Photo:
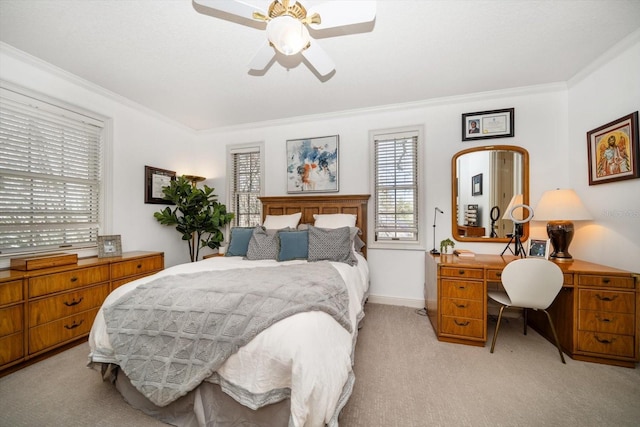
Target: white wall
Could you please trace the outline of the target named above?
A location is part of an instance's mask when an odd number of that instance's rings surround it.
[[[571,154],[565,164],[570,174],[569,185],[574,188],[594,217],[594,221],[577,229],[571,248],[572,256],[633,271],[640,272],[640,178],[590,186],[588,184],[587,132],[640,109],[640,31],[637,31],[570,82],[568,94],[568,121],[569,125],[568,148]]]
[[[304,118],[237,128],[195,133],[115,96],[37,61],[0,51],[0,78],[16,83],[113,118],[114,130],[113,163],[113,233],[122,235],[124,250],[159,250],[165,252],[167,266],[188,261],[187,251],[174,229],[160,226],[152,216],[161,205],[144,205],[144,165],[203,175],[224,202],[225,196],[226,145],[265,141],[265,195],[286,195],[285,141],[289,139],[338,134],[340,138],[340,194],[370,194],[369,172],[370,152],[369,130],[423,125],[425,130],[425,176],[426,210],[421,213],[422,231],[427,233],[425,250],[430,250],[433,242],[432,227],[434,207],[442,208],[446,214],[438,216],[436,242],[451,236],[451,158],[458,151],[476,146],[496,144],[520,145],[530,153],[530,194],[534,206],[544,191],[560,187],[574,187],[597,219],[592,224],[578,228],[571,251],[576,257],[637,271],[640,264],[640,196],[640,179],[588,187],[585,132],[640,108],[640,45],[636,39],[613,51],[603,64],[594,66],[568,87],[563,83],[478,94],[364,111]],[[370,249],[371,295],[382,301],[422,307],[424,272],[424,251]],[[483,141],[461,142],[461,113],[515,107],[515,137]],[[505,244],[458,243],[457,247],[463,247],[477,252],[500,254]],[[532,226],[532,236],[545,237],[544,225]]]

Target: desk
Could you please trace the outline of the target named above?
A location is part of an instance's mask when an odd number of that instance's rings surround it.
[[[563,288],[554,302],[548,310],[553,319],[563,351],[573,359],[634,368],[640,357],[640,275],[606,266],[579,260],[558,263],[564,274]],[[425,297],[425,306],[433,328],[439,340],[461,344],[483,346],[487,340],[487,290],[501,289],[500,275],[506,265],[519,257],[477,254],[472,258],[463,258],[452,255],[434,256],[426,252]],[[528,324],[551,342],[553,338],[543,313],[529,310]]]

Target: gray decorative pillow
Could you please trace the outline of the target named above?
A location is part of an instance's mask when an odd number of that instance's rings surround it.
[[[245,259],[252,260],[261,260],[270,259],[277,260],[279,249],[279,241],[277,233],[268,233],[264,227],[259,226],[254,229],[253,234],[249,243],[247,253]]]
[[[343,262],[353,266],[357,264],[357,259],[353,253],[352,248],[352,240],[349,226],[333,229],[326,229],[309,226],[309,242],[308,261],[319,261],[323,260]]]

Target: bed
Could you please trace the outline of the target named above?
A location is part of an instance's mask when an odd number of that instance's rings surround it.
[[[234,234],[226,256],[175,266],[117,288],[107,298],[97,315],[89,337],[90,350],[89,364],[113,383],[129,404],[162,421],[178,426],[338,426],[338,418],[352,391],[355,379],[352,368],[359,324],[364,316],[363,307],[368,293],[369,275],[365,248],[353,243],[367,238],[367,195],[347,196],[327,196],[262,197],[264,224],[280,225],[292,216],[299,216],[298,228],[286,227],[275,233],[262,229],[251,230],[251,242],[246,256],[234,256]],[[282,253],[303,233],[309,241],[306,258]],[[331,246],[347,238],[349,242],[349,254],[325,256],[325,241]],[[269,245],[277,235],[279,255],[273,259]],[[222,326],[219,315],[233,310]],[[354,223],[342,226],[343,217],[353,217]],[[345,243],[329,249],[341,252]]]

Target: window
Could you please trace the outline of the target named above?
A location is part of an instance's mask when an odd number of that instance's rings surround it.
[[[0,250],[2,254],[56,249],[61,248],[74,249],[96,245],[101,215],[101,168],[104,120],[94,118],[60,103],[21,90],[3,82],[0,92]]]
[[[370,134],[374,147],[373,153],[374,217],[374,244],[387,244],[386,246],[397,247],[401,245],[410,246],[421,243],[422,237],[419,232],[419,208],[420,204],[419,183],[419,146],[421,133],[419,129],[412,130],[403,130],[375,131]]]
[[[262,144],[256,144],[252,145],[234,146],[228,148],[229,157],[228,179],[230,190],[229,210],[235,213],[234,226],[254,226],[261,223],[261,204],[258,198],[261,194],[262,184],[262,161],[263,149]]]

